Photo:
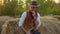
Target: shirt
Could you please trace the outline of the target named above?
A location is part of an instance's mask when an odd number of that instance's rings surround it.
[[[27,15],[27,12],[24,12],[21,16],[20,20],[19,21],[18,26],[21,27],[22,26]],[[37,13],[37,17],[38,15],[37,19],[38,23],[37,27],[40,27],[41,23],[40,19],[40,15],[41,14]]]

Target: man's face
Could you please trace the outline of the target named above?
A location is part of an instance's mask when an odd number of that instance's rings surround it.
[[[37,11],[37,8],[39,7],[33,7],[35,6],[31,7],[32,12],[33,11]]]

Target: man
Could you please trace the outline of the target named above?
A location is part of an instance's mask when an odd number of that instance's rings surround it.
[[[32,1],[31,5],[30,6],[30,10],[27,11],[23,13],[21,17],[19,22],[19,26],[21,29],[21,31],[22,29],[24,33],[28,34],[32,34],[37,31],[35,30],[38,30],[38,26],[39,28],[41,24],[40,20],[40,16],[38,12],[37,13],[38,6],[36,1]],[[21,32],[21,34],[22,34],[22,33]]]

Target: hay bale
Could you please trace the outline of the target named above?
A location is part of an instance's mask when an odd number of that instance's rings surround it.
[[[6,21],[10,19],[13,19],[13,17],[7,16],[0,16],[0,32],[1,34],[1,30],[2,26],[5,22]]]
[[[41,34],[60,34],[60,21],[57,21],[59,20],[51,16],[44,16],[46,17],[41,17],[41,22],[42,22],[40,27],[39,28],[40,33],[41,31]],[[1,34],[23,34],[23,32],[21,32],[20,27],[19,29],[18,24],[19,18],[17,19],[11,19],[9,20],[5,23],[4,24],[2,27],[2,31]]]
[[[17,21],[18,23],[17,19],[12,19],[7,21],[6,20],[6,24],[5,22],[3,26],[2,25],[2,30],[1,34],[18,34],[18,25]]]
[[[60,34],[60,23],[56,18],[48,16],[44,17],[41,17],[41,21],[42,23],[40,28],[39,29],[41,32],[41,34]]]
[[[0,21],[0,34],[2,29],[1,27],[4,23],[6,21]]]
[[[54,18],[57,18],[60,22],[60,16],[54,16]]]

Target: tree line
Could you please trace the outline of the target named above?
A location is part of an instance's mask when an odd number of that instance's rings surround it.
[[[23,12],[29,9],[29,6],[31,2],[31,0],[26,0],[25,3],[21,0],[19,0],[19,4],[17,0],[11,0],[13,1],[8,0],[8,3],[7,0],[4,0],[4,5],[2,6],[0,6],[0,16],[15,16],[13,17],[19,16],[20,17]],[[42,0],[37,0],[37,3],[39,7],[38,6],[38,11],[42,17],[43,16],[50,15],[50,14],[55,15],[60,15],[60,5],[51,0],[46,0],[48,1]]]

